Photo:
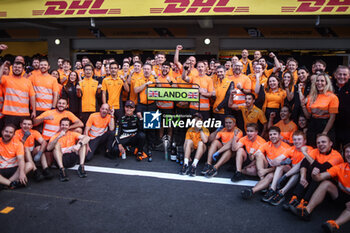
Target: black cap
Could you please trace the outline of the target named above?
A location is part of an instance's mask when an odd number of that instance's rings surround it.
[[[135,103],[131,100],[127,100],[125,104],[125,106],[129,106],[133,108],[135,108]]]

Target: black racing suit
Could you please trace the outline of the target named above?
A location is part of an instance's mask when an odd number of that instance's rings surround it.
[[[120,152],[118,146],[120,144],[124,146],[122,147],[130,146],[138,148],[138,152],[142,153],[145,142],[145,134],[141,131],[143,131],[143,123],[135,114],[131,116],[122,116],[120,121],[119,122],[118,132],[115,138],[115,140],[113,148],[113,155],[115,152],[118,156]]]

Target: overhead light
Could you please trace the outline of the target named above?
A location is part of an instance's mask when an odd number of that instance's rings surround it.
[[[95,28],[96,25],[95,22],[94,18],[90,18],[90,26],[94,28]]]
[[[58,39],[54,39],[56,40],[54,41],[56,45],[59,45],[61,43],[60,39],[56,38]]]
[[[211,41],[209,38],[206,38],[204,41],[205,44],[208,45],[212,42]]]

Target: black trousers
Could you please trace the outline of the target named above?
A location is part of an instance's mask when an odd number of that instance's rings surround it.
[[[326,171],[327,169],[331,167],[331,165],[328,166],[323,164],[319,164],[319,163],[315,161],[314,163],[310,165],[308,161],[304,159],[301,164],[301,168],[303,167],[307,168],[306,180],[308,181],[309,185],[305,188],[298,182],[294,190],[293,194],[297,196],[297,197],[299,201],[302,197],[305,201],[309,202],[313,194],[318,187],[320,183],[321,182],[314,181],[311,176],[312,172],[312,171],[315,167],[320,169],[321,173]]]
[[[136,135],[129,137],[121,139],[119,143],[123,145],[124,149],[127,146],[132,146],[137,148],[139,150],[137,151],[143,153],[143,148],[146,141],[146,135],[142,132],[138,132]],[[112,150],[112,154],[117,156],[118,157],[120,153],[118,145],[118,143],[115,143]]]
[[[88,152],[86,158],[87,161],[90,161],[95,153],[96,149],[101,145],[103,144],[107,145],[104,147],[109,151],[111,151],[114,138],[114,132],[116,131],[107,131],[107,132],[100,136],[95,138],[94,139],[89,141],[89,146],[91,150],[91,151]]]

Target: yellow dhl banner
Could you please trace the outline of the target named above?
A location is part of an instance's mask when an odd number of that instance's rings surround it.
[[[0,18],[61,18],[84,17],[127,17],[150,16],[191,16],[214,15],[343,15],[350,14],[350,0],[128,0],[30,0],[0,0]]]

